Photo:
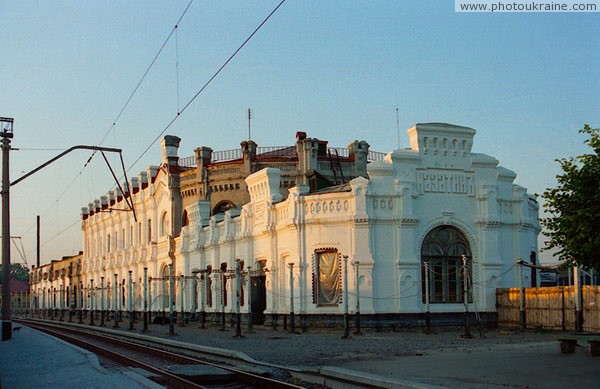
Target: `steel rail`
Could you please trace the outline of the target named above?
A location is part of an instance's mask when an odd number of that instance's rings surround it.
[[[27,323],[26,325],[72,344],[74,344],[89,351],[102,355],[121,364],[141,368],[152,372],[165,379],[167,384],[183,388],[207,388],[204,386],[200,385],[181,377],[162,369],[160,369],[122,354],[97,345],[67,334],[63,332],[51,329],[47,326],[38,324]],[[82,335],[83,331],[76,331]],[[163,384],[161,381],[157,383]],[[114,339],[111,339],[111,344]]]
[[[240,370],[232,367],[214,363],[188,356],[118,338],[114,336],[104,335],[92,330],[75,328],[68,326],[64,326],[57,323],[43,323],[24,319],[20,319],[21,324],[35,328],[60,338],[71,343],[81,343],[80,347],[88,349],[88,345],[93,348],[98,348],[100,353],[106,352],[110,353],[109,358],[121,358],[126,362],[151,371],[170,380],[182,380],[183,386],[190,384],[195,386],[186,386],[193,387],[203,388],[204,386],[194,383],[167,371],[145,364],[145,363],[90,343],[59,331],[50,329],[54,328],[88,337],[93,337],[97,339],[123,347],[131,348],[151,355],[162,357],[167,357],[188,364],[193,364],[209,366],[228,371],[236,375],[239,381],[252,385],[256,385],[261,388],[288,388],[299,389],[303,387]]]

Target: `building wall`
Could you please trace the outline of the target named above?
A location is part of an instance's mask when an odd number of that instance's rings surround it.
[[[81,253],[75,256],[65,257],[61,260],[53,261],[49,264],[34,268],[30,276],[30,307],[33,309],[65,309],[77,305],[77,301],[80,297],[81,273],[81,262],[83,254]]]
[[[473,296],[469,300],[469,310],[495,312],[495,288],[516,286],[515,259],[537,251],[538,205],[521,186],[513,184],[517,174],[500,166],[495,157],[471,152],[475,130],[441,123],[417,124],[409,130],[411,148],[390,152],[383,161],[369,162],[366,172],[343,184],[310,191],[308,176],[300,177],[298,172],[310,173],[316,160],[299,158],[294,187],[282,194],[283,181],[290,182],[289,171],[271,167],[244,175],[243,186],[247,191],[240,207],[212,215],[217,197],[202,197],[202,183],[195,172],[177,165],[177,148],[168,145],[174,137],[163,140],[163,163],[131,179],[129,186],[137,220],[131,212],[104,212],[113,207],[125,207],[125,196],[118,190],[109,193],[82,210],[83,254],[81,280],[85,288],[96,286],[103,276],[104,293],[94,288],[95,307],[99,308],[101,298],[109,309],[128,309],[131,300],[136,310],[143,309],[144,275],[149,277],[150,310],[168,310],[169,264],[173,267],[175,309],[193,313],[201,309],[211,312],[234,312],[236,293],[234,271],[238,260],[243,262],[244,303],[240,310],[247,313],[255,296],[249,298],[251,278],[264,282],[265,315],[285,314],[293,310],[302,315],[338,315],[344,313],[344,301],[354,312],[359,301],[361,314],[412,314],[425,312],[423,246],[435,230],[452,231],[467,242],[468,277]],[[456,269],[454,273],[427,272],[435,279],[429,282],[447,302],[428,304],[431,312],[448,313],[464,311]],[[331,294],[333,303],[318,304],[320,290]],[[327,268],[328,250],[337,252],[337,264]],[[224,278],[227,286],[226,299],[221,293]],[[333,274],[320,281],[326,270]],[[345,298],[343,286],[349,291]]]
[[[537,235],[540,231],[537,203],[528,196],[525,189],[513,184],[516,174],[498,165],[498,160],[486,155],[470,153],[475,131],[467,128],[434,123],[416,126],[410,130],[412,149],[391,152],[384,162],[374,162],[368,165],[369,180],[362,178],[352,179],[347,192],[309,194],[306,187],[294,187],[286,201],[277,196],[280,172],[276,169],[263,170],[246,178],[252,201],[244,205],[239,218],[227,214],[223,220],[213,217],[205,228],[191,225],[182,232],[182,248],[190,268],[204,269],[209,265],[216,270],[223,261],[232,269],[236,257],[253,266],[266,259],[269,308],[273,313],[290,312],[288,263],[293,263],[295,308],[306,314],[342,314],[342,304],[320,307],[313,304],[314,251],[325,248],[336,248],[340,254],[348,256],[349,263],[359,260],[360,313],[408,313],[423,312],[421,245],[428,233],[437,226],[452,226],[465,235],[471,249],[473,297],[470,309],[495,312],[495,288],[516,285],[515,260],[537,250]],[[430,305],[431,312],[463,312],[462,302]],[[354,277],[348,276],[349,291],[356,289]]]

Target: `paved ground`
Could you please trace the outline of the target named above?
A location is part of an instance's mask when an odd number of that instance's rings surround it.
[[[557,332],[515,331],[490,330],[480,333],[474,329],[472,339],[460,338],[464,331],[460,328],[439,329],[430,335],[424,335],[420,329],[409,329],[393,332],[377,332],[367,329],[362,336],[352,335],[350,339],[342,339],[340,331],[313,331],[297,334],[291,334],[281,329],[275,331],[265,328],[255,328],[253,334],[248,334],[243,330],[244,338],[234,338],[235,332],[229,326],[225,332],[212,325],[209,329],[198,329],[197,323],[183,327],[175,326],[176,336],[167,335],[168,326],[152,325],[150,334],[174,340],[241,351],[258,360],[289,366],[335,366],[406,382],[425,387],[476,388],[514,387],[521,388],[600,388],[600,358],[590,357],[586,347],[578,347],[575,354],[561,354],[557,339],[562,334]]]
[[[108,370],[99,365],[98,359],[94,354],[24,326],[13,323],[13,334],[10,340],[0,342],[0,389],[79,388],[94,389],[115,388],[161,388],[158,385],[128,370]]]
[[[345,368],[362,371],[386,377],[399,378],[412,382],[424,383],[452,388],[487,388],[498,387],[537,388],[600,388],[600,359],[590,357],[582,346],[575,354],[560,354],[555,341],[535,343],[494,345],[467,349],[431,350],[418,355],[390,358],[380,358],[367,364],[363,362],[352,362],[341,364]]]
[[[578,347],[574,354],[561,354],[558,340],[562,333],[527,331],[473,331],[474,339],[462,339],[462,328],[440,328],[430,335],[423,334],[420,329],[405,329],[393,332],[377,332],[366,329],[363,335],[342,339],[340,330],[311,331],[304,333],[292,334],[280,328],[275,331],[269,328],[255,327],[253,333],[247,333],[244,326],[242,338],[234,338],[235,332],[229,325],[223,332],[214,324],[207,329],[199,329],[196,322],[183,327],[175,326],[176,336],[168,335],[168,325],[151,325],[149,335],[167,339],[242,352],[257,360],[278,365],[313,368],[323,366],[333,366],[356,371],[360,374],[371,374],[411,384],[409,387],[490,388],[600,388],[600,358],[590,357],[586,347]],[[7,376],[17,371],[30,373],[40,382],[48,382],[44,387],[53,387],[65,384],[69,387],[81,387],[80,382],[66,383],[61,377],[77,379],[78,375],[86,376],[90,370],[83,367],[81,360],[71,362],[71,353],[42,337],[30,335],[31,330],[13,334],[14,340],[0,343],[0,379],[2,389],[16,387]],[[137,322],[135,331],[127,331],[128,323],[122,322],[120,331],[141,333],[142,324]],[[97,377],[88,387],[107,387]],[[104,371],[101,380],[110,380]]]

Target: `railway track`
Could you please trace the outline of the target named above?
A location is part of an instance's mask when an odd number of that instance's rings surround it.
[[[115,368],[122,366],[135,368],[143,375],[162,386],[169,388],[297,388],[303,387],[278,379],[247,371],[221,362],[216,364],[198,356],[183,355],[183,352],[166,350],[164,345],[150,345],[148,339],[142,344],[121,338],[114,334],[107,334],[86,328],[80,328],[58,323],[33,320],[17,320],[22,324],[46,333],[90,351],[99,356],[101,363],[108,368]]]

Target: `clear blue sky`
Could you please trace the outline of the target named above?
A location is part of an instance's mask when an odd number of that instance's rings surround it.
[[[311,136],[329,140],[332,146],[344,146],[356,138],[369,141],[372,150],[387,152],[398,147],[396,107],[400,113],[401,147],[408,147],[406,129],[418,122],[447,122],[476,128],[474,151],[495,156],[503,166],[518,172],[517,183],[538,194],[554,184],[559,169],[556,158],[578,155],[586,150],[578,130],[586,123],[600,127],[600,13],[454,13],[454,1],[353,1],[333,2],[288,0],[237,56],[166,132],[182,137],[180,156],[192,156],[194,147],[209,146],[216,150],[235,149],[247,135],[247,107],[253,109],[252,138],[260,145],[293,145],[295,132],[302,129]],[[103,146],[122,148],[130,176],[161,160],[159,143],[144,152],[181,109],[270,12],[279,1],[194,1],[129,105],[113,127],[113,122],[187,5],[189,1],[5,1],[0,1],[0,115],[15,118],[15,133],[11,163],[12,181],[74,144],[98,145],[106,135]],[[84,170],[83,166],[91,154],[80,150],[11,188],[12,235],[21,237],[29,265],[35,263],[36,214],[42,216],[42,264],[81,250],[80,208],[107,192],[114,184],[99,154]],[[21,259],[13,245],[13,262]]]

